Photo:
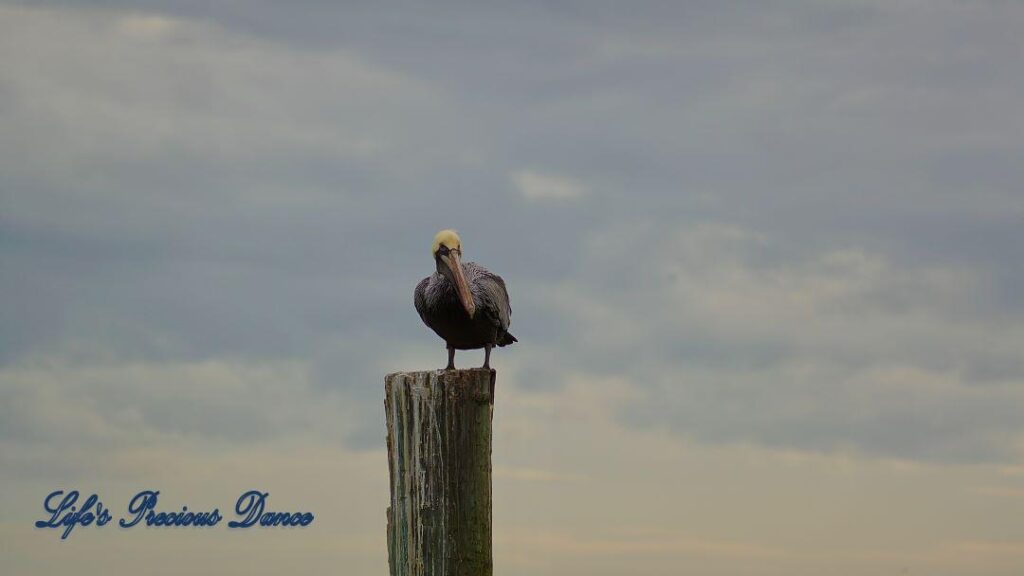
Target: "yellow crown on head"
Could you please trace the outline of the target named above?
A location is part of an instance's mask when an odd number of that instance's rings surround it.
[[[442,244],[449,249],[456,249],[461,250],[461,244],[460,239],[455,230],[449,229],[445,229],[437,233],[434,238],[431,253],[436,254]]]

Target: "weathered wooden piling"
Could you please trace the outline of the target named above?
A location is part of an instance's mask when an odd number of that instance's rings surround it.
[[[385,377],[385,403],[390,481],[390,505],[387,512],[387,540],[390,576],[492,576],[491,503],[491,427],[494,397],[495,370],[486,369],[393,372]]]

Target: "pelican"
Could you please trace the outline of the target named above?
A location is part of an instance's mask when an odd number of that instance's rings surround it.
[[[461,263],[462,248],[460,238],[454,230],[442,230],[436,234],[431,247],[437,270],[431,275],[419,282],[414,291],[415,308],[425,324],[446,341],[448,356],[447,370],[454,369],[455,349],[463,350],[485,348],[484,368],[489,369],[490,350],[495,346],[506,346],[518,340],[508,332],[511,310],[505,284],[501,277],[472,262]]]

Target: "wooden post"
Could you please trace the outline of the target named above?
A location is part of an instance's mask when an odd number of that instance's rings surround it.
[[[390,505],[387,512],[387,541],[390,576],[492,576],[491,503],[491,429],[494,395],[495,371],[482,369],[393,372],[385,377],[385,403],[390,481]]]

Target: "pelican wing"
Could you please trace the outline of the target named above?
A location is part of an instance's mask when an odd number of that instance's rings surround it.
[[[507,332],[510,322],[511,309],[505,283],[501,277],[474,263],[466,263],[464,268],[468,271],[470,289],[478,306],[478,310],[483,312],[490,321],[503,332]]]
[[[426,293],[428,285],[430,281],[430,277],[426,277],[419,282],[416,287],[414,293],[414,305],[422,321],[429,326],[432,324],[429,320],[427,297]]]

